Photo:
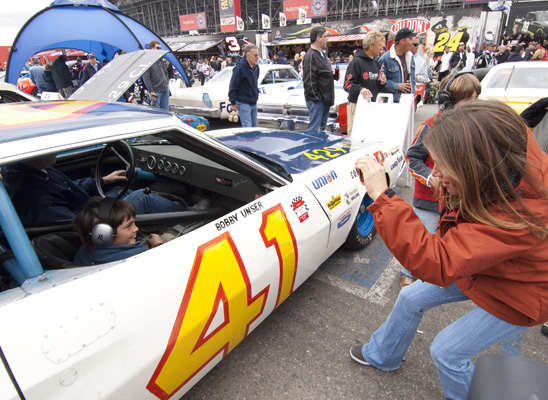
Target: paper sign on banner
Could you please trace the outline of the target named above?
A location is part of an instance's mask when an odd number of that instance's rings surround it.
[[[286,25],[286,18],[285,14],[280,12],[279,14],[280,22],[280,27],[285,27]]]
[[[268,15],[264,14],[262,14],[262,29],[265,30],[270,29],[270,18]]]

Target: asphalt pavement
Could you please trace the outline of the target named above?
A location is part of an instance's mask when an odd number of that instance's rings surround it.
[[[356,252],[340,249],[330,258],[269,317],[260,325],[184,396],[182,400],[197,399],[210,400],[223,399],[255,400],[286,399],[291,400],[378,399],[382,400],[443,399],[444,397],[437,371],[430,357],[429,347],[439,331],[474,307],[470,301],[440,306],[426,313],[400,369],[393,372],[383,372],[372,367],[362,366],[350,359],[349,349],[352,345],[365,343],[373,332],[381,325],[389,314],[399,292],[399,264],[390,254],[378,235],[366,249]],[[548,363],[548,338],[540,333],[540,327],[533,327],[524,333],[480,354],[502,354],[518,356]],[[436,105],[425,105],[417,110],[415,117],[415,131],[423,120],[437,112]],[[398,184],[397,191],[405,200],[412,201],[412,188]]]

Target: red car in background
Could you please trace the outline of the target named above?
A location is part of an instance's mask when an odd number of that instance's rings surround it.
[[[22,72],[20,77],[17,82],[17,86],[20,90],[32,95],[36,97],[38,93],[38,89],[37,87],[32,81],[30,77],[30,73],[27,71],[23,71],[25,72]]]

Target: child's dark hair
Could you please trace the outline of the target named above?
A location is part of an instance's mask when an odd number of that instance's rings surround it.
[[[136,215],[136,211],[135,207],[132,203],[122,200],[118,200],[113,203],[110,211],[109,218],[100,219],[97,217],[104,198],[97,196],[91,198],[83,208],[75,217],[73,222],[76,230],[80,236],[83,243],[86,248],[91,251],[92,245],[90,238],[90,233],[93,226],[99,223],[104,223],[110,225],[113,229],[115,233],[118,226],[122,224],[126,219],[134,218]]]

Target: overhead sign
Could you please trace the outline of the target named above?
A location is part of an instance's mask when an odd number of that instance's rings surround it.
[[[421,34],[427,32],[431,27],[431,21],[421,18],[410,18],[398,21],[393,24],[391,29],[393,33],[397,33],[401,28],[407,27],[411,29],[414,33]]]
[[[284,0],[283,12],[285,15],[287,20],[298,20],[300,16],[299,15],[299,9],[303,9],[306,10],[306,18],[312,18],[317,17],[326,16],[327,8],[327,0]]]
[[[207,26],[205,13],[197,13],[193,14],[181,15],[179,16],[181,31],[189,31],[194,30],[207,29]]]
[[[241,17],[240,12],[240,0],[219,0],[220,18],[221,32],[234,32],[238,30],[237,17]]]

